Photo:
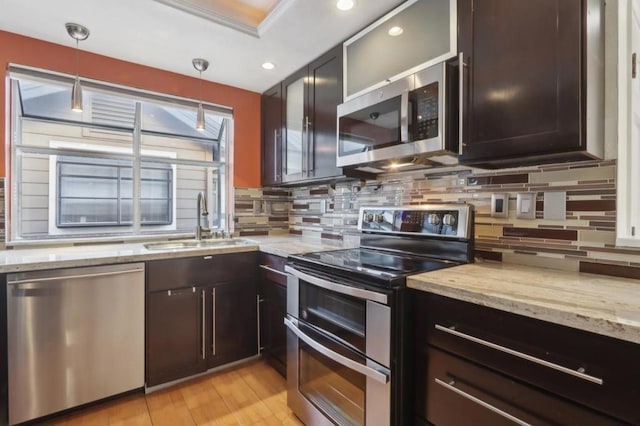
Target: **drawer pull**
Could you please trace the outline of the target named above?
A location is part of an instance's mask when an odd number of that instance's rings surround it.
[[[523,353],[470,335],[458,331],[453,327],[446,327],[436,324],[435,327],[436,329],[479,344],[532,362],[573,376],[599,385],[603,385],[603,379],[589,375],[584,373],[585,370],[582,368],[575,370]]]
[[[274,268],[264,265],[261,264],[260,267],[261,268],[266,270],[277,274],[285,277],[289,277],[290,275],[284,272],[278,270]]]
[[[488,403],[457,388],[453,386],[456,382],[452,380],[451,382],[447,383],[435,377],[435,382],[440,385],[453,392],[467,399],[472,401],[485,408],[513,422],[522,426],[530,426],[530,424]]]

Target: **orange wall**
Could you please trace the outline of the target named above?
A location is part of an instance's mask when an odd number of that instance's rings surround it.
[[[260,94],[253,92],[225,85],[203,81],[202,88],[202,100],[232,107],[234,112],[234,186],[243,187],[260,187]],[[83,77],[199,100],[200,94],[198,77],[191,77],[87,52],[79,51],[79,74]],[[7,32],[0,31],[0,63],[6,68],[7,64],[11,63],[71,74],[76,74],[75,48],[55,44]],[[5,84],[0,86],[0,134],[4,138],[6,134],[6,125]],[[0,176],[6,176],[4,147],[0,152]]]

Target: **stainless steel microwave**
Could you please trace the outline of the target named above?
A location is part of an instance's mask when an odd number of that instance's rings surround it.
[[[382,172],[405,166],[428,165],[432,163],[450,165],[457,165],[457,157],[460,153],[461,144],[459,140],[459,88],[462,75],[458,66],[451,62],[444,62],[423,70],[341,104],[337,110],[337,166],[342,167],[358,166],[365,171]]]

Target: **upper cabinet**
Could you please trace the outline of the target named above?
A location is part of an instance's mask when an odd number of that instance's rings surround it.
[[[459,50],[464,56],[466,67],[462,104],[463,114],[463,153],[460,163],[489,168],[506,167],[549,162],[579,160],[603,157],[604,90],[603,27],[602,0],[458,0]]]
[[[282,101],[282,82],[278,84],[266,91],[262,96],[262,142],[263,146],[262,155],[262,186],[271,186],[276,185],[282,182],[281,155],[280,151],[282,147],[282,124],[283,114],[282,110],[283,106]]]
[[[358,33],[344,43],[345,65],[345,100],[351,99],[371,90],[382,86],[442,61],[456,56],[456,0],[409,0]]]
[[[336,108],[342,101],[342,46],[339,45],[294,74],[278,85],[263,94],[263,185],[290,184],[331,178],[341,176],[341,169],[336,167],[337,125]]]

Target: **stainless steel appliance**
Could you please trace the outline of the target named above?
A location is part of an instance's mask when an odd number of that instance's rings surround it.
[[[315,425],[330,424],[349,425],[410,424],[409,398],[404,395],[407,376],[407,358],[411,352],[406,314],[407,305],[405,283],[408,275],[472,262],[473,256],[473,211],[470,205],[451,204],[392,208],[360,208],[358,228],[361,232],[361,248],[330,251],[291,256],[285,269],[289,274],[287,290],[287,382],[289,406],[304,423]]]
[[[144,263],[129,264],[10,274],[7,280],[8,357],[9,424],[21,423],[59,411],[144,386]]]
[[[337,165],[341,167],[360,165],[357,169],[372,172],[383,172],[401,166],[424,166],[429,164],[448,165],[456,164],[461,147],[460,139],[459,94],[458,88],[463,75],[462,69],[453,62],[444,62],[423,70],[353,99],[338,106]]]

